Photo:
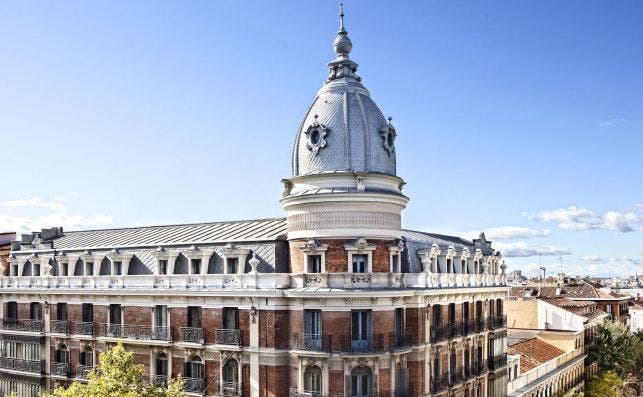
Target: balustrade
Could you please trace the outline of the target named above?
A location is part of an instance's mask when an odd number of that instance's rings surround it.
[[[305,333],[298,333],[293,335],[292,340],[292,348],[298,350],[316,351],[323,352],[330,352],[332,343],[332,335],[309,334]]]
[[[241,396],[241,384],[237,382],[221,382],[217,384],[217,391],[216,395],[219,396],[232,397],[236,397]]]
[[[181,336],[181,340],[184,342],[204,344],[204,333],[203,328],[189,327],[180,327]]]
[[[232,345],[240,346],[242,343],[242,338],[241,331],[236,329],[218,329],[215,335],[217,344]]]
[[[12,370],[16,371],[27,372],[31,373],[40,374],[44,373],[44,360],[30,360],[15,358],[4,357],[0,357],[0,368]]]
[[[148,340],[170,341],[170,334],[169,327],[155,327],[135,325],[109,324],[101,324],[100,337],[120,338]]]
[[[75,333],[81,335],[93,335],[94,333],[94,324],[91,322],[77,322],[79,323],[75,323]]]
[[[205,383],[204,379],[200,378],[191,378],[183,377],[184,383],[183,388],[185,392],[203,394],[205,387]]]
[[[52,363],[51,366],[51,375],[63,377],[69,377],[70,375],[70,367],[69,363]]]
[[[3,319],[2,324],[2,328],[6,330],[12,330],[26,332],[33,332],[42,333],[44,330],[44,324],[42,320],[27,320],[7,319]]]
[[[69,332],[69,326],[68,321],[64,320],[51,320],[50,323],[50,333],[68,334]]]

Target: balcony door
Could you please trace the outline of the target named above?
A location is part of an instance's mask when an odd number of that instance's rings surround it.
[[[317,397],[321,397],[322,383],[322,372],[320,367],[316,366],[308,366],[305,371],[304,376],[304,392],[306,396]]]
[[[369,350],[371,339],[371,310],[357,310],[351,312],[351,344],[352,350],[359,351]]]
[[[351,373],[351,397],[366,397],[371,395],[372,391],[372,374],[370,368],[366,367],[356,367]]]
[[[223,307],[223,328],[230,330],[235,330],[239,329],[239,320],[238,309],[233,307]]]
[[[313,349],[321,349],[322,320],[322,315],[321,310],[304,310],[304,343],[306,348]]]

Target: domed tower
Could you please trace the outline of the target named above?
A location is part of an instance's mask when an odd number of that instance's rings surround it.
[[[340,15],[340,28],[332,45],[336,58],[328,63],[329,75],[302,121],[295,140],[292,159],[292,177],[283,181],[285,189],[280,203],[287,212],[288,238],[291,242],[299,240],[336,239],[359,239],[395,240],[401,238],[401,213],[409,200],[401,192],[404,181],[396,175],[396,132],[389,119],[385,118],[356,73],[358,65],[348,57],[353,46],[344,26],[343,11]]]

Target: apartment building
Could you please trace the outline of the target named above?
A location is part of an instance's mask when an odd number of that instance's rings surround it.
[[[447,235],[402,229],[402,213],[409,199],[401,192],[405,182],[396,173],[396,130],[383,115],[357,75],[357,65],[349,56],[352,46],[341,17],[341,26],[332,46],[337,57],[328,64],[329,75],[299,127],[293,151],[291,177],[283,180],[284,190],[280,201],[285,211],[285,218],[97,230],[67,231],[57,227],[26,235],[13,243],[6,275],[0,279],[1,312],[0,392],[17,391],[20,396],[32,397],[59,384],[84,381],[98,360],[98,353],[121,340],[144,368],[148,381],[161,383],[182,374],[189,396],[444,396],[489,397],[506,395],[507,332],[504,300],[507,292],[505,270],[501,255],[483,235],[473,241]]]

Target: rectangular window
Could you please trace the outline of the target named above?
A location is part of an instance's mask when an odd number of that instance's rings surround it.
[[[316,340],[320,338],[322,331],[321,324],[322,318],[322,314],[321,310],[304,310],[304,331],[306,334],[316,336]]]
[[[436,356],[433,360],[433,366],[432,371],[433,369],[433,379],[437,380],[440,376],[439,359],[440,358]]]
[[[467,264],[465,259],[464,258],[461,262],[462,273],[468,273]]]
[[[121,319],[122,309],[120,304],[111,304],[109,307],[109,323],[112,324],[120,324],[122,323]]]
[[[450,324],[454,324],[455,322],[455,315],[456,310],[455,303],[450,303],[448,309],[448,320]]]
[[[30,319],[35,321],[43,319],[42,318],[41,307],[40,303],[36,302],[32,302],[30,305]]]
[[[307,255],[308,267],[308,273],[321,273],[321,255]]]
[[[40,276],[40,264],[33,264],[32,266],[33,272],[32,270],[33,276]]]
[[[159,260],[158,262],[159,270],[159,274],[162,275],[166,275],[167,273],[167,260]]]
[[[402,308],[396,308],[395,311],[395,327],[396,343],[400,343],[403,336],[404,326],[404,309]]]
[[[448,258],[447,261],[447,273],[454,273],[454,270],[452,264],[452,259]]]
[[[11,276],[18,276],[18,269],[19,269],[18,265],[12,265],[11,268]]]
[[[57,303],[56,312],[56,319],[60,321],[66,321],[67,319],[67,303]]]
[[[85,262],[85,271],[84,275],[87,276],[93,275],[93,263],[91,262]]]
[[[187,310],[187,317],[188,315],[187,322],[187,326],[191,328],[200,328],[201,326],[201,307],[195,306],[189,306]]]
[[[355,273],[366,273],[368,269],[367,270],[368,260],[368,255],[360,254],[354,254],[356,255],[352,255],[352,272]]]
[[[438,327],[440,326],[442,321],[441,320],[442,314],[441,305],[434,305],[432,308],[432,326],[433,328]]]
[[[400,273],[400,256],[399,254],[395,254],[393,255],[392,256],[392,272],[395,273]]]
[[[163,354],[157,357],[156,362],[156,375],[159,376],[167,376],[168,374],[168,363],[167,356]]]
[[[227,266],[227,274],[236,274],[238,271],[238,258],[227,258],[226,262]]]
[[[7,309],[6,318],[9,320],[17,320],[17,312],[18,314],[17,307],[17,302],[13,301],[7,303]]]
[[[158,327],[166,327],[168,322],[167,314],[168,310],[167,311],[167,306],[163,305],[158,305],[154,307],[154,316],[155,326]]]
[[[369,336],[371,328],[371,312],[368,310],[357,310],[351,312],[352,317],[351,322],[351,337],[353,341],[366,341],[370,339]]]
[[[69,263],[66,262],[62,264],[62,272],[61,276],[68,276],[69,274]]]
[[[223,307],[223,329],[230,329],[239,330],[238,309],[233,307]]]
[[[93,322],[93,304],[89,303],[83,303],[82,306],[82,322],[89,323]]]
[[[122,262],[118,261],[117,261],[115,262],[114,263],[114,274],[117,275],[122,275]]]
[[[191,262],[191,274],[200,274],[201,272],[201,260],[199,259],[192,259]]]

